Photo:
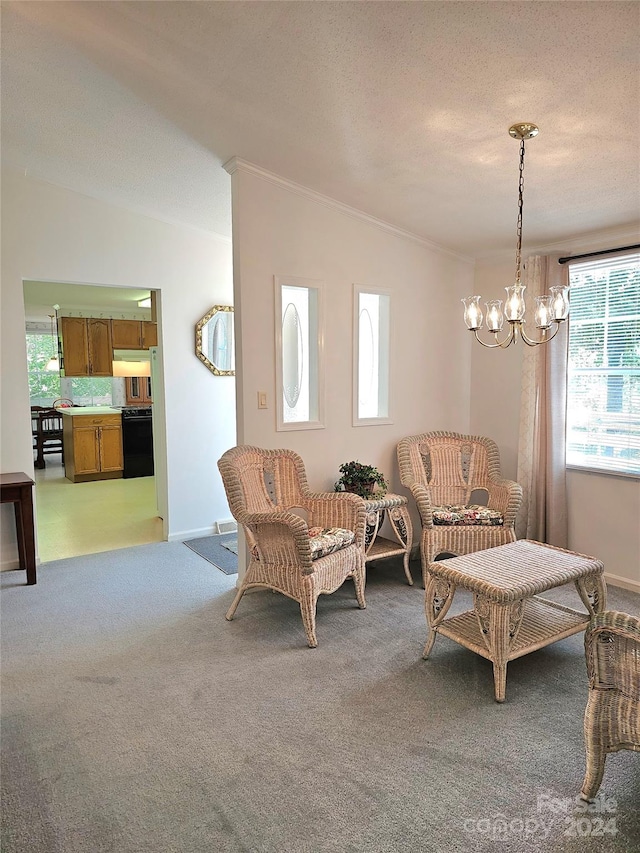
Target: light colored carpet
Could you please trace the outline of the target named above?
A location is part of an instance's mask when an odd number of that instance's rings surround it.
[[[298,605],[268,590],[245,595],[231,624],[223,618],[235,592],[235,578],[215,571],[181,543],[156,544],[50,563],[40,567],[37,587],[25,587],[23,572],[2,573],[2,671],[3,853],[359,853],[432,853],[443,851],[637,851],[640,847],[640,756],[626,751],[609,756],[602,791],[614,804],[615,832],[599,838],[571,837],[571,830],[598,829],[596,822],[579,823],[576,801],[584,771],[582,720],[587,694],[582,636],[573,637],[508,664],[507,703],[493,702],[491,664],[443,637],[438,639],[429,662],[420,659],[425,636],[422,589],[406,585],[399,561],[378,562],[368,572],[366,611],[357,610],[351,582],[318,602],[318,649],[307,649]],[[609,606],[638,613],[640,597],[611,589]],[[577,605],[574,590],[554,591],[558,599]],[[505,840],[492,837],[508,822]]]

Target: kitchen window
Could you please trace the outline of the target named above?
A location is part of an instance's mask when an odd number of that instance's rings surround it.
[[[567,465],[571,467],[640,477],[640,254],[628,254],[583,263],[577,262],[570,266],[570,300],[567,419]]]
[[[63,388],[67,388],[64,395],[72,399],[76,405],[85,406],[111,406],[113,402],[113,377],[67,377],[62,380]]]
[[[30,400],[30,405],[47,407],[52,405],[53,401],[61,396],[60,376],[58,372],[50,372],[45,369],[47,363],[53,355],[57,353],[57,341],[50,333],[28,332],[26,337],[27,364]]]

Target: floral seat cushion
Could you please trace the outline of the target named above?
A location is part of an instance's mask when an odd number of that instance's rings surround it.
[[[351,530],[340,528],[333,528],[309,527],[311,554],[312,560],[316,560],[331,553],[342,549],[352,544],[355,538],[355,533]]]
[[[433,507],[432,512],[434,525],[455,525],[468,526],[472,525],[499,526],[504,524],[504,517],[499,511],[480,505],[445,505]]]
[[[349,529],[337,528],[310,527],[309,530],[311,554],[311,560],[316,560],[329,554],[342,549],[352,544],[355,538],[355,532]],[[260,556],[258,547],[254,544],[251,550],[254,560],[260,561]]]

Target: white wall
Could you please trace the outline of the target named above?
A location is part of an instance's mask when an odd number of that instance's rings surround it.
[[[640,592],[640,480],[572,470],[567,471],[569,546],[571,550],[593,555],[603,560],[608,581]],[[519,344],[506,350],[485,350],[476,342],[472,357],[471,412],[471,432],[493,437],[500,446],[504,476],[516,479],[522,349]],[[514,259],[501,258],[477,262],[474,293],[482,294],[485,299],[503,298],[503,288],[513,283]],[[554,246],[553,251],[564,255],[577,254],[637,242],[637,234],[631,233],[594,236],[590,240],[570,241],[564,246]]]
[[[296,450],[303,457],[312,489],[332,489],[340,463],[354,459],[377,466],[385,474],[392,490],[403,492],[397,472],[396,445],[401,437],[432,429],[469,429],[469,342],[460,320],[460,299],[473,285],[473,267],[469,262],[386,230],[368,219],[351,215],[329,200],[305,192],[284,181],[273,180],[240,166],[233,176],[235,306],[238,323],[238,441],[270,448],[287,447]],[[275,410],[274,275],[319,279],[325,282],[326,310],[325,337],[326,382],[325,429],[277,432]],[[392,357],[391,364],[392,424],[352,427],[352,357],[353,326],[352,283],[392,290]],[[268,410],[257,410],[257,391],[268,392]]]
[[[194,354],[194,325],[214,303],[232,304],[232,252],[230,242],[217,236],[168,224],[54,186],[7,172],[2,181],[2,299],[1,470],[33,474],[22,279],[159,289],[161,296],[161,329],[165,379],[169,539],[211,533],[214,521],[230,517],[216,464],[220,454],[235,443],[235,385],[233,377],[214,377]],[[2,507],[3,567],[17,566],[14,527],[8,504]]]

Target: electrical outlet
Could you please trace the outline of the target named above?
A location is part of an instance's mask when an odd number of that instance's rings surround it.
[[[258,409],[268,409],[267,402],[267,393],[259,390],[258,395]]]

